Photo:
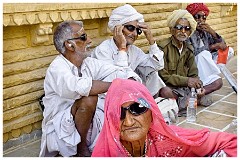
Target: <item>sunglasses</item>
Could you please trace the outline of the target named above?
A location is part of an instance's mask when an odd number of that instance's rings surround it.
[[[178,30],[183,30],[184,29],[186,31],[190,31],[191,29],[192,28],[188,26],[176,25],[174,28]]]
[[[138,35],[139,35],[143,32],[142,31],[141,29],[136,27],[132,25],[125,25],[123,26],[127,28],[127,31],[128,29],[131,33],[132,32],[136,29]]]
[[[148,108],[143,106],[138,103],[134,103],[129,106],[125,108],[121,107],[121,115],[120,120],[124,120],[126,116],[126,111],[128,110],[132,115],[136,116],[140,115],[144,113],[148,110]]]
[[[196,19],[198,19],[203,18],[201,19],[206,20],[207,16],[205,15],[195,14],[197,15],[194,15],[195,20]]]
[[[66,40],[75,40],[80,39],[78,40],[86,41],[87,39],[87,34],[85,33],[80,36],[80,37],[68,39]]]

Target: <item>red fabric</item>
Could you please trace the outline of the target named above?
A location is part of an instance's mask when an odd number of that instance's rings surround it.
[[[200,147],[205,142],[212,141],[208,139],[210,134],[208,129],[197,130],[191,129],[187,129],[181,128],[177,126],[168,126],[165,122],[156,103],[146,87],[138,82],[131,80],[115,79],[112,83],[108,91],[105,102],[105,109],[104,122],[103,127],[96,144],[94,150],[92,154],[93,157],[126,157],[127,155],[120,141],[120,109],[122,104],[126,102],[133,101],[138,102],[138,98],[142,98],[146,100],[150,105],[150,109],[152,113],[153,120],[151,125],[147,136],[148,138],[147,151],[146,155],[150,157],[154,156],[158,157],[171,156],[181,157],[186,156],[201,156],[214,153],[218,147],[213,143],[205,145],[206,149]],[[236,135],[231,135],[231,141],[233,141],[229,151],[231,156],[236,154]],[[230,143],[229,141],[230,139],[226,138],[225,141]],[[227,142],[224,147],[226,148],[228,147]],[[196,151],[194,151],[194,147],[199,149]],[[207,154],[205,150],[209,152]],[[223,135],[227,137],[229,136]]]
[[[217,64],[226,64],[228,56],[229,47],[228,46],[225,50],[219,49],[218,51],[218,55]]]
[[[186,9],[186,10],[194,16],[196,14],[200,11],[203,11],[207,17],[209,14],[209,10],[207,6],[205,4],[201,3],[191,3],[193,4],[189,4]]]

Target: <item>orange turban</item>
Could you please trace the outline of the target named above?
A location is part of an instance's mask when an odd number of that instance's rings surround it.
[[[186,10],[194,16],[196,14],[200,11],[203,11],[207,17],[209,14],[209,10],[207,6],[205,4],[201,3],[191,3],[193,4],[189,4],[186,9]]]

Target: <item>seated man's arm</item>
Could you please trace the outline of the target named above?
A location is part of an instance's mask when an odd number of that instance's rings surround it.
[[[169,64],[167,62],[166,57],[164,58],[164,62],[165,64],[164,69],[163,69],[159,71],[158,72],[159,75],[168,87],[168,85],[172,86],[181,87],[186,87],[187,85],[188,77],[183,76],[172,73],[175,72],[177,70],[177,66],[176,64],[172,65],[171,64],[171,68],[169,68]]]
[[[223,40],[222,42],[216,43],[211,45],[210,48],[211,51],[216,50],[220,50],[218,49],[224,50],[228,47],[227,46],[225,42]]]
[[[149,43],[150,47],[149,52],[150,60],[151,60],[153,64],[155,69],[158,70],[159,70],[163,69],[164,65],[163,55],[164,53],[158,48],[155,40],[151,32],[151,28],[147,23],[143,22],[142,22],[138,24],[140,28],[143,32],[145,36]]]
[[[210,32],[209,39],[208,37],[210,51],[215,51],[219,49],[225,50],[227,47],[227,46],[223,38],[218,34],[214,31],[214,34],[211,34]]]
[[[89,96],[92,96],[107,92],[107,91],[111,84],[111,82],[106,82],[98,80],[93,80],[92,82],[92,86],[90,92],[89,91]]]
[[[49,69],[46,74],[45,81],[45,87],[50,87],[52,91],[59,95],[61,97],[69,99],[75,99],[75,100],[80,98],[83,96],[88,96],[91,88],[92,86],[92,78],[90,77],[79,77],[78,75],[74,75],[71,71],[72,70],[66,69],[68,68],[56,64],[56,65],[53,64]],[[49,93],[47,94],[51,94],[53,93]]]
[[[183,76],[175,74],[170,74],[165,68],[163,69],[158,72],[160,77],[161,77],[166,84],[168,87],[168,85],[178,87],[185,87],[187,86],[188,78],[188,77]]]
[[[159,48],[156,43],[156,42],[152,45],[150,45],[149,54],[151,58],[151,60],[153,64],[157,70],[160,70],[164,68],[164,57],[163,59],[164,52],[161,50]]]
[[[126,52],[122,50],[123,51],[115,51],[113,46],[110,46],[112,41],[108,40],[106,41],[95,48],[94,52],[92,53],[92,57],[100,60],[104,60],[106,62],[113,64],[117,66],[124,67],[128,66],[128,57]]]
[[[60,65],[57,63],[53,63],[49,68],[46,75],[45,82],[45,87],[51,87],[50,91],[52,92],[52,91],[57,94],[61,97],[69,99],[75,99],[75,100],[80,98],[83,96],[95,95],[106,92],[110,85],[110,83],[108,82],[97,81],[95,74],[98,72],[93,69],[92,70],[93,66],[91,67],[86,65],[86,66],[82,68],[90,68],[91,69],[86,69],[83,71],[89,71],[87,72],[82,72],[82,77],[79,77],[77,73],[75,73],[71,70],[69,70],[69,66]],[[96,70],[99,70],[99,68],[95,67]],[[51,94],[53,93],[49,93],[47,94]]]
[[[93,58],[88,57],[87,60],[86,58],[82,67],[83,68],[81,71],[83,76],[86,77],[92,77],[93,79],[92,87],[89,95],[95,95],[107,92],[108,89],[111,83],[114,79],[119,78],[127,79],[131,77],[132,77],[136,80],[141,81],[141,80],[136,73],[133,72],[131,68],[127,67],[122,67],[116,66],[113,64],[107,63],[106,61],[100,60]]]
[[[186,59],[187,67],[186,72],[187,72],[186,76],[175,74],[179,68],[182,68],[182,66],[177,66],[177,64],[173,64],[175,63],[169,65],[167,62],[166,58],[165,60],[165,64],[164,69],[160,70],[159,72],[159,76],[163,79],[167,86],[168,85],[178,87],[185,87],[189,86],[189,77],[194,78],[198,78],[198,71],[197,67],[195,63],[194,55],[193,54],[189,54],[188,58]],[[194,85],[196,85],[195,83]]]

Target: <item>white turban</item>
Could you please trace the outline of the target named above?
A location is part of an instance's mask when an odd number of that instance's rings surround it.
[[[167,23],[168,27],[172,28],[173,27],[176,25],[176,21],[181,18],[184,18],[188,20],[190,24],[191,28],[191,34],[195,31],[197,24],[197,23],[193,17],[187,10],[183,10],[179,9],[180,10],[174,10],[172,14],[167,18]]]
[[[124,24],[128,22],[137,20],[139,22],[144,22],[143,15],[136,11],[131,5],[127,4],[123,5],[125,6],[121,6],[113,10],[110,17],[109,18],[108,26],[111,31],[113,31],[115,26]]]

